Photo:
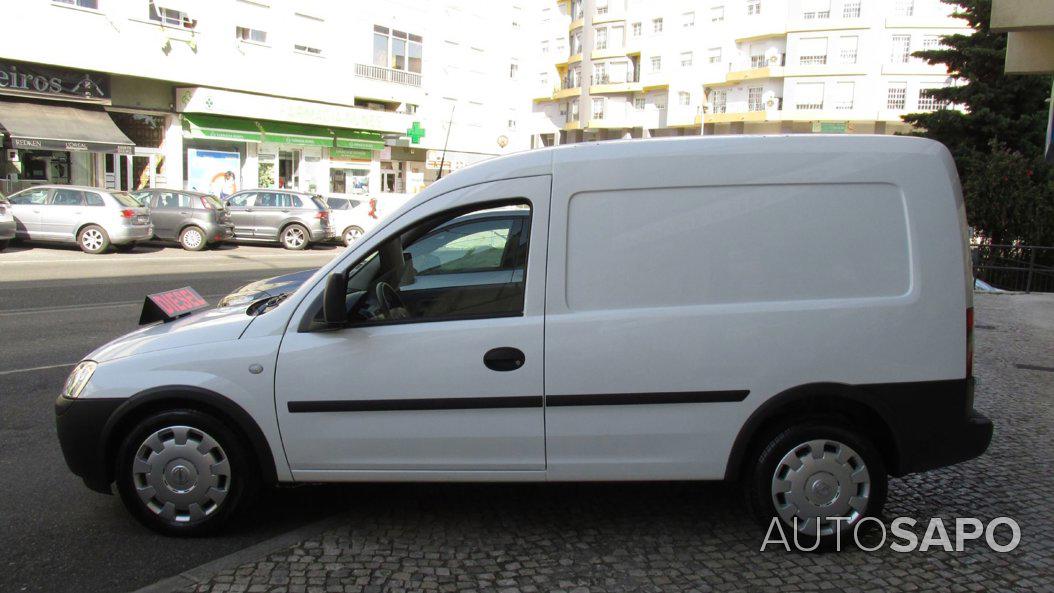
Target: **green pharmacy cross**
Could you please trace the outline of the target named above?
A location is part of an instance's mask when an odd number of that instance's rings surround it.
[[[420,126],[420,122],[414,121],[411,126],[406,132],[410,138],[413,144],[419,144],[421,138],[425,136],[425,129]]]

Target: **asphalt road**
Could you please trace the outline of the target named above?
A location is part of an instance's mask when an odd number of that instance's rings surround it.
[[[313,266],[277,268],[139,277],[53,280],[15,282],[3,270],[5,254],[0,254],[0,484],[0,592],[51,591],[130,591],[199,565],[330,514],[342,508],[342,490],[329,488],[282,489],[264,495],[255,507],[220,536],[207,539],[176,539],[159,536],[141,527],[124,510],[118,498],[91,492],[65,467],[54,428],[53,403],[72,365],[96,346],[135,328],[144,294],[190,284],[213,303],[221,295],[251,280]],[[117,269],[136,254],[108,256]]]

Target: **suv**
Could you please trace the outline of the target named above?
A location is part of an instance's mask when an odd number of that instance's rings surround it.
[[[233,237],[233,226],[230,222],[230,216],[222,202],[214,196],[198,192],[163,189],[149,189],[136,192],[131,194],[145,206],[149,207],[151,220],[154,226],[154,236],[159,239],[178,241],[184,250],[199,251],[223,240]]]
[[[237,192],[226,198],[225,203],[229,212],[235,239],[249,241],[280,242],[287,250],[305,250],[311,243],[323,242],[335,236],[330,223],[330,211],[322,197],[314,194],[283,190],[255,189]]]
[[[105,252],[111,245],[119,251],[131,251],[139,241],[150,239],[153,234],[149,211],[127,193],[89,187],[61,185],[57,186],[44,185],[26,189],[11,195],[9,199],[17,227],[17,237],[21,239],[66,242],[75,242],[84,252],[96,254]]]

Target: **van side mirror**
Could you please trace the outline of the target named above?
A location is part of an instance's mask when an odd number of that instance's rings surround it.
[[[323,317],[326,325],[344,325],[347,321],[347,277],[342,273],[333,273],[328,276],[323,297]]]

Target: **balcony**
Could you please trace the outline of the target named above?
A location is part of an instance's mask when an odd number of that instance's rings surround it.
[[[362,64],[356,64],[355,75],[359,77],[415,87],[421,87],[421,74],[377,66]]]
[[[768,107],[768,102],[757,101],[747,105],[747,110],[727,111],[727,105],[716,105],[713,111],[707,106],[700,106],[695,121],[696,125],[722,123],[731,123],[740,122],[749,123],[772,122],[782,121],[782,98],[775,97],[773,107]]]

